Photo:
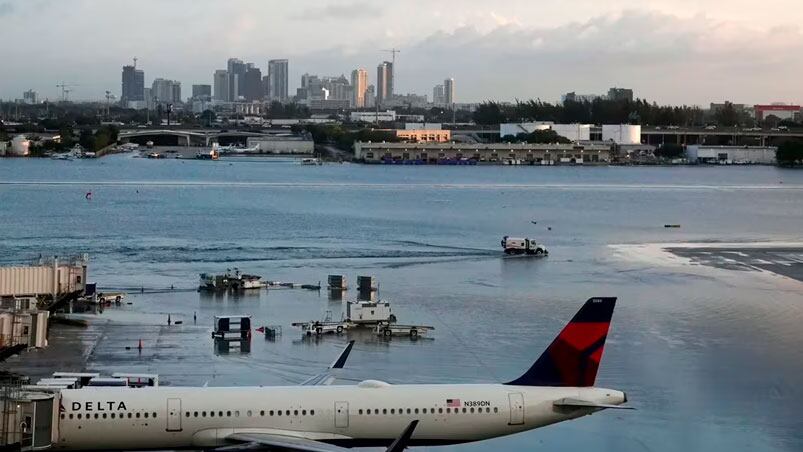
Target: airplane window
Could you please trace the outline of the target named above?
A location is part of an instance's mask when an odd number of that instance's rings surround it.
[[[102,416],[103,419],[106,419],[107,417],[107,413],[103,413]]]
[[[157,413],[155,411],[152,415],[153,418],[156,418],[157,417]]]
[[[219,417],[223,417],[223,411],[219,411],[218,414]]]
[[[313,416],[314,416],[314,410],[310,410],[310,415]]]
[[[470,409],[471,414],[472,413],[474,413],[474,411],[475,411],[473,407]]]
[[[463,408],[462,409],[463,414],[464,413],[468,412],[467,411],[465,407]]]
[[[294,416],[298,416],[299,413],[298,410],[294,410]]]
[[[274,411],[272,410],[270,410],[269,413],[270,416],[273,416],[274,415]]]
[[[235,417],[239,417],[240,413],[240,412],[236,410],[234,413]]]
[[[149,417],[149,413],[147,412],[144,413],[144,418],[148,418]]]
[[[286,416],[290,416],[290,410],[286,410],[285,412]]]
[[[491,411],[490,407],[487,407],[486,409],[486,413],[490,413]]]
[[[74,415],[72,413],[68,415],[69,419],[73,419]]]
[[[215,416],[215,412],[214,411],[210,411],[210,417],[214,417]]]
[[[409,408],[407,408],[407,414],[410,414],[411,413],[411,409]]]
[[[494,413],[498,413],[498,407],[494,407]]]
[[[77,419],[81,419],[82,418],[82,414],[78,413],[80,414],[77,414]]]
[[[419,413],[419,409],[417,408],[415,408],[414,411],[415,414],[418,414]]]
[[[302,410],[302,416],[306,416],[307,415],[307,411],[306,410]]]
[[[450,413],[451,413],[451,409],[449,408],[446,409],[447,414]]]
[[[382,412],[385,416],[387,413],[387,409],[383,409]]]
[[[112,419],[115,419],[116,415],[116,413],[111,413],[110,416]]]
[[[375,409],[374,412],[375,415],[378,415],[379,413],[379,409]]]
[[[61,413],[60,417],[61,419],[65,419],[65,414],[63,413]]]
[[[189,418],[191,415],[191,414],[189,411],[185,413],[185,416]]]
[[[395,409],[391,409],[390,412],[391,414],[395,414]]]
[[[135,412],[135,417],[138,418],[142,417],[141,416],[141,415],[138,411],[136,414]]]
[[[438,410],[439,414],[442,414],[443,412],[443,408],[439,408]]]
[[[248,410],[246,414],[247,414],[248,417],[251,417],[252,415],[252,411],[250,410]]]
[[[99,414],[97,413],[95,413],[94,416],[95,419],[98,419],[99,418]]]
[[[277,415],[280,416],[282,415],[282,411],[281,410],[277,410]]]
[[[228,417],[231,417],[232,413],[231,411],[227,411],[226,414],[227,412],[226,416]]]
[[[359,415],[362,415],[363,414],[363,410],[361,409],[359,409],[358,412]]]
[[[196,417],[197,418],[199,413],[196,411],[194,412],[193,413],[193,417]]]
[[[206,417],[206,413],[207,415],[206,411],[203,411],[202,413],[202,417]]]
[[[133,414],[129,412],[128,415],[129,420],[131,417],[132,419]]]
[[[263,410],[260,411],[260,416],[265,416],[265,411]]]

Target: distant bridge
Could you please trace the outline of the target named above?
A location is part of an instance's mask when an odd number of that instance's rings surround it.
[[[124,129],[119,132],[118,139],[122,142],[140,142],[157,140],[162,137],[176,138],[179,145],[183,144],[187,146],[209,146],[215,141],[220,142],[221,138],[226,138],[233,142],[239,142],[244,144],[245,140],[250,137],[262,137],[275,136],[277,133],[250,132],[208,129],[159,129],[138,128],[134,129]],[[278,133],[287,134],[286,129]]]

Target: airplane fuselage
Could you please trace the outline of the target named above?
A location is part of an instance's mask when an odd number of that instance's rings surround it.
[[[607,404],[620,404],[627,400],[621,391],[589,387],[542,387],[490,384],[468,385],[390,385],[381,382],[367,381],[355,386],[320,386],[205,388],[173,387],[143,388],[87,388],[61,391],[58,438],[53,447],[64,450],[128,450],[182,448],[207,448],[231,444],[225,438],[235,433],[264,433],[301,437],[344,446],[376,446],[389,444],[413,420],[420,420],[411,441],[412,445],[432,445],[462,443],[507,435],[590,414],[598,410],[590,407],[557,407],[552,404],[561,398],[577,398]]]

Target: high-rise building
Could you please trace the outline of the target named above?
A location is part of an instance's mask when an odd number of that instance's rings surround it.
[[[250,101],[261,100],[263,97],[262,80],[262,75],[260,69],[253,66],[254,65],[249,65],[242,79],[242,82],[240,86],[240,95],[245,98],[246,101]]]
[[[28,90],[23,93],[23,102],[30,105],[39,103],[38,102],[38,96],[36,91],[32,90]]]
[[[144,91],[144,71],[136,69],[136,67],[131,65],[123,66],[122,75],[122,86],[120,100],[124,107],[130,102],[137,102],[145,100]]]
[[[274,59],[268,61],[268,96],[271,100],[275,100],[283,102],[288,99],[289,64],[287,59]]]
[[[372,108],[376,106],[376,93],[374,85],[369,85],[366,90],[365,95],[365,107]]]
[[[193,84],[192,87],[192,99],[202,99],[207,100],[211,99],[212,91],[212,86],[205,84]]]
[[[151,89],[155,102],[160,103],[177,103],[181,102],[181,86],[180,82],[176,81],[159,78],[156,78],[153,83]]]
[[[368,74],[366,70],[362,68],[356,69],[351,73],[351,82],[353,93],[352,106],[355,108],[362,108],[366,107],[366,101],[365,97],[368,86]]]
[[[455,93],[454,78],[449,78],[444,80],[443,88],[444,92],[444,104],[450,105],[455,103]]]
[[[376,102],[380,105],[387,100],[393,97],[393,86],[394,82],[393,67],[393,63],[386,61],[377,66]]]
[[[622,88],[618,88],[614,87],[608,90],[607,99],[616,101],[625,100],[632,102],[634,97],[633,89]]]
[[[229,95],[230,91],[229,74],[227,70],[220,69],[215,71],[213,78],[213,84],[214,92],[213,90],[214,99],[216,100],[225,102],[230,101]]]
[[[433,104],[440,105],[445,104],[444,91],[444,85],[438,83],[433,89]]]
[[[245,63],[241,60],[236,58],[230,58],[227,63],[229,78],[229,90],[228,101],[237,101],[242,94],[241,87],[247,67]]]

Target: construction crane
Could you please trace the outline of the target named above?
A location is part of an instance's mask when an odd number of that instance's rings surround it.
[[[58,88],[61,88],[62,96],[62,101],[66,102],[68,99],[69,93],[73,91],[71,88],[76,86],[78,85],[72,84],[68,84],[63,81],[55,86]]]
[[[387,52],[392,54],[392,62],[395,68],[395,58],[396,54],[401,52],[401,51],[395,48],[390,48],[392,49],[381,49],[382,52]]]

